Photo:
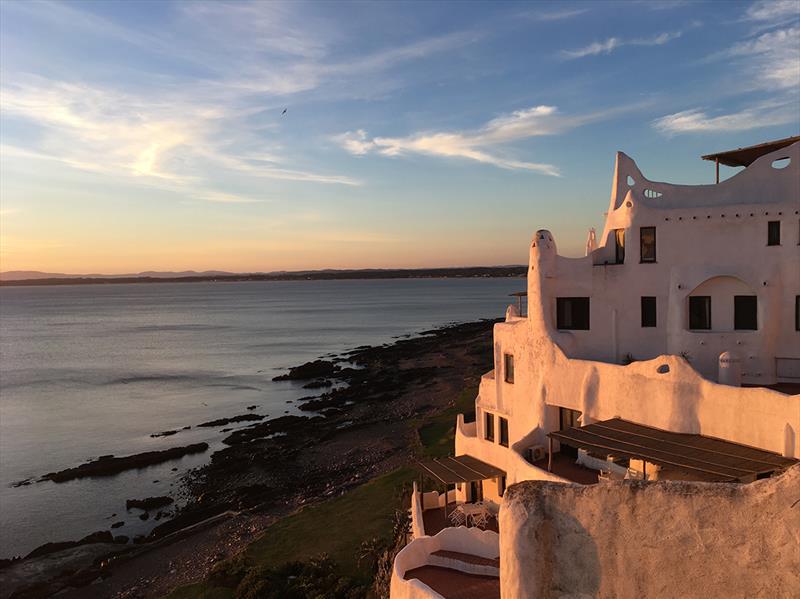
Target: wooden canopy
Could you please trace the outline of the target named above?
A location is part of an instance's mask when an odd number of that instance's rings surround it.
[[[751,146],[736,149],[702,156],[701,159],[712,161],[724,165],[732,167],[748,166],[760,157],[782,148],[790,145],[800,140],[800,136],[795,136]]]
[[[415,463],[414,467],[425,475],[436,480],[445,485],[450,484],[472,482],[505,476],[506,473],[502,470],[468,455],[462,455],[455,457],[436,458]]]
[[[567,445],[601,454],[638,459],[663,466],[672,467],[687,471],[700,480],[723,481],[750,480],[754,477],[765,476],[793,465],[798,461],[767,451],[711,437],[695,434],[676,433],[638,424],[618,418],[549,433],[549,437]]]

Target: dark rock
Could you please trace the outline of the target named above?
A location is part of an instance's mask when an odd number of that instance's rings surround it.
[[[253,410],[257,408],[257,405],[250,405],[252,406],[247,406],[246,410]]]
[[[127,544],[129,541],[129,537],[124,535],[113,536],[113,542],[117,544]]]
[[[138,517],[143,521],[145,521],[149,519],[149,517],[150,517],[148,512],[144,512]]]
[[[150,435],[151,438],[165,437],[170,436],[177,434],[178,430],[171,430],[167,431],[164,431],[159,433],[155,433]]]
[[[330,380],[320,379],[321,380],[316,380],[306,384],[301,388],[308,389],[317,389],[330,387],[334,384]]]
[[[128,499],[126,502],[126,509],[129,510],[133,508],[141,509],[146,511],[172,504],[174,500],[167,496],[156,496],[154,497],[150,497],[143,499]]]
[[[258,421],[263,420],[266,416],[253,414],[244,414],[228,418],[223,418],[203,423],[197,426],[202,427],[216,427],[239,422],[252,421]]]
[[[94,461],[83,464],[77,467],[47,474],[40,480],[50,480],[57,483],[88,477],[98,477],[114,475],[127,470],[143,468],[149,466],[180,458],[186,455],[205,452],[209,447],[206,442],[158,451],[146,452],[124,457],[116,458],[111,455],[101,457]]]
[[[288,374],[280,375],[273,378],[274,381],[295,380],[306,380],[326,378],[334,375],[338,367],[332,361],[324,360],[315,360],[296,367],[291,368]]]
[[[123,521],[120,521],[113,523],[111,526],[112,529],[115,529],[124,526],[125,522]]]
[[[78,541],[54,542],[46,543],[38,547],[24,557],[27,559],[38,557],[59,551],[83,545],[97,543],[113,543],[113,536],[110,531],[96,531]]]

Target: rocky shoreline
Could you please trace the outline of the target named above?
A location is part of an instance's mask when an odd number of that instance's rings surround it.
[[[226,447],[214,453],[209,463],[186,476],[184,483],[190,498],[174,517],[155,527],[139,546],[126,546],[137,552],[187,528],[233,510],[239,514],[234,520],[252,528],[244,537],[256,535],[260,526],[305,504],[341,494],[376,475],[408,462],[418,439],[406,423],[411,419],[443,411],[466,383],[477,383],[477,377],[492,363],[491,329],[496,320],[484,320],[434,329],[384,345],[360,347],[329,359],[320,359],[291,369],[277,379],[293,381],[325,392],[303,398],[299,407],[309,415],[287,415],[267,420],[256,414],[239,415],[198,425],[215,426],[250,421],[254,423],[232,431],[222,440]],[[94,559],[80,580],[97,583],[80,589],[75,597],[154,596],[169,587],[176,574],[169,570],[151,590],[123,593],[132,575],[141,576],[141,572],[125,572],[137,558],[107,560],[101,556]],[[137,457],[107,458],[47,476],[53,479],[81,475],[96,476],[98,466],[122,466],[118,461]],[[20,586],[14,597],[39,597],[75,583],[73,577],[37,584],[26,593]],[[203,575],[198,563],[196,572],[185,572],[180,583]],[[0,586],[7,573],[0,569]]]

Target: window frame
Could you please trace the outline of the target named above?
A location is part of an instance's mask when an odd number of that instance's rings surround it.
[[[486,411],[484,413],[484,440],[494,442],[495,438],[494,413]]]
[[[734,330],[739,331],[753,331],[758,330],[758,295],[750,294],[752,295],[734,295]],[[740,313],[740,305],[746,301],[749,303],[751,299],[754,303],[752,307],[754,311],[753,315],[748,314],[746,316]],[[748,320],[743,324],[741,320]],[[749,320],[752,315],[752,322]]]
[[[767,221],[768,228],[767,235],[767,246],[781,246],[781,220],[776,221]]]
[[[556,297],[556,328],[559,330],[591,330],[591,304],[590,297]],[[566,315],[566,309],[567,305],[572,305],[579,300],[586,303],[585,326],[576,325],[570,324],[568,327],[561,317]],[[576,320],[573,313],[572,321]]]
[[[499,416],[498,437],[498,442],[501,446],[508,447],[509,442],[508,419],[501,416]]]
[[[641,328],[657,328],[658,319],[657,316],[657,296],[641,296],[640,304],[641,316]],[[646,310],[645,306],[651,304],[652,302],[652,319],[645,317],[651,315],[649,308]]]
[[[511,353],[504,352],[503,357],[503,375],[505,383],[514,384],[515,371],[514,368],[514,355]]]
[[[625,231],[624,227],[619,229],[614,229],[615,251],[615,264],[624,264],[625,258]]]
[[[639,228],[640,232],[640,263],[657,263],[657,234],[655,226],[645,226]],[[644,232],[652,230],[652,258],[645,258],[644,251],[645,246],[644,239]]]
[[[689,296],[688,309],[688,329],[692,331],[708,331],[712,329],[712,315],[711,296],[703,295],[705,296]],[[692,307],[693,300],[705,300],[707,304],[707,313],[708,321],[706,326],[697,327],[693,326],[692,315],[693,314]]]
[[[507,484],[506,477],[505,475],[502,475],[497,478],[497,484],[498,496],[503,497],[505,493]]]

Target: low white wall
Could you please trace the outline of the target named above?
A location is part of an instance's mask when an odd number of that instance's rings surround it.
[[[413,489],[411,497],[411,509],[410,507],[412,537],[415,539],[425,535],[422,503],[421,494],[418,490],[416,480],[413,483]]]
[[[454,551],[491,559],[499,557],[499,535],[492,531],[487,531],[474,528],[459,527],[457,528],[446,528],[433,537],[425,536],[415,539],[399,552],[395,558],[390,589],[390,599],[440,599],[440,595],[418,580],[404,580],[407,571],[429,564],[431,553],[441,550]],[[464,571],[468,571],[469,565],[464,565]]]

